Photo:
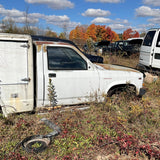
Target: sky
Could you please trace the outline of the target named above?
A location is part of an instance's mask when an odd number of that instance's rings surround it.
[[[151,28],[156,28],[160,27],[160,0],[0,0],[0,22],[3,20],[12,19],[19,26],[23,26],[26,22],[26,17],[28,22],[31,26],[40,28],[40,29],[44,30],[48,28],[54,32],[58,33],[58,34],[67,30],[69,32],[73,29],[78,25],[88,25],[88,26],[92,24],[109,26],[114,31],[118,33],[123,33],[126,29],[131,28],[141,33]]]

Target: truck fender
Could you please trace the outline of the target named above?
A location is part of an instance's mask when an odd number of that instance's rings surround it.
[[[128,86],[131,86],[135,88],[135,92],[136,90],[136,86],[134,84],[130,83],[122,82],[123,83],[118,83],[112,84],[107,88],[105,93],[106,93],[108,97],[109,95],[109,97],[113,95],[116,91],[120,90]]]

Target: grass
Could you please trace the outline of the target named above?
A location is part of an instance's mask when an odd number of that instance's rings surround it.
[[[138,54],[134,54],[129,57],[125,57],[113,55],[109,55],[109,54],[105,56],[104,57],[104,63],[114,64],[121,65],[133,68],[136,68],[137,63],[138,65],[139,58],[139,54],[137,53]]]
[[[79,106],[68,108],[61,108],[50,110],[44,114],[39,114],[39,110],[34,114],[27,114],[13,115],[7,118],[3,118],[0,114],[0,124],[1,128],[0,137],[0,159],[5,160],[32,160],[36,159],[45,160],[52,160],[56,159],[61,160],[80,160],[121,159],[160,159],[160,115],[160,108],[159,106],[160,102],[159,98],[160,92],[160,80],[151,84],[144,83],[147,92],[142,99],[133,96],[125,92],[121,93],[118,97],[106,98],[103,103],[93,102],[95,103],[88,104],[90,108],[85,110],[81,110],[75,109],[83,106]],[[61,133],[57,136],[53,138],[51,143],[46,150],[41,153],[36,154],[34,153],[28,153],[20,146],[16,145],[26,137],[34,135],[44,135],[50,133],[52,130],[44,124],[40,123],[40,119],[44,118],[44,117],[56,124],[61,128]],[[118,60],[116,56],[105,57],[105,61],[109,63],[114,63],[131,67],[135,67],[137,61],[137,57],[130,59],[120,57]]]

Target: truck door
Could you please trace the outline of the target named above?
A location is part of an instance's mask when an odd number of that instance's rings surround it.
[[[153,52],[154,42],[156,30],[152,30],[148,32],[145,37],[142,45],[140,51],[140,57],[139,62],[144,65],[147,66],[151,66],[152,60],[152,56]]]
[[[61,105],[83,103],[91,100],[91,95],[95,97],[96,91],[98,90],[99,86],[99,79],[98,72],[92,68],[94,66],[89,66],[87,62],[87,58],[86,60],[82,55],[78,54],[78,49],[77,51],[72,48],[64,46],[50,46],[52,45],[46,47],[46,52],[43,53],[44,57],[44,64],[45,86],[45,96],[44,104],[49,104],[48,93],[48,89],[49,79],[51,79],[54,86],[57,97],[57,105]]]
[[[158,36],[155,46],[154,50],[153,51],[152,63],[152,67],[155,68],[160,68],[160,32],[159,31],[157,32]]]
[[[27,40],[22,41],[20,40],[0,40],[0,105],[2,108],[3,113],[6,115],[9,113],[17,112],[30,111],[33,109],[33,88],[32,81],[33,83],[32,72],[33,72],[32,63],[31,52],[29,55],[28,48],[30,47]]]

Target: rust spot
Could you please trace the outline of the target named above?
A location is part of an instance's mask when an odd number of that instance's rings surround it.
[[[46,45],[44,45],[43,48],[43,52],[46,52]]]
[[[36,45],[50,44],[57,44],[62,45],[66,45],[69,46],[67,45],[72,46],[74,45],[63,42],[59,42],[47,41],[46,41],[34,41]]]
[[[63,45],[72,46],[74,45],[68,44],[70,43],[58,42],[58,44]]]
[[[54,42],[48,41],[35,41],[35,44],[39,45],[48,44],[56,44]]]
[[[63,42],[59,42],[47,41],[34,41],[34,43],[35,43],[37,47],[37,51],[40,52],[42,48],[42,45],[45,45],[43,47],[43,51],[46,52],[46,45],[49,44],[54,44],[61,45],[72,46],[74,45]]]
[[[44,44],[43,51],[46,51],[46,47],[45,44],[56,44],[54,42],[46,41],[35,41],[35,43],[37,47],[37,51],[40,52],[42,48],[42,44],[43,46]]]
[[[123,67],[125,68],[121,67],[118,66],[114,67],[114,65],[100,64],[98,62],[97,66],[98,65],[104,68],[105,69],[109,70],[113,70],[126,71],[139,72],[139,71],[129,68],[128,68]]]
[[[41,50],[41,45],[37,45],[37,51],[40,52]]]

